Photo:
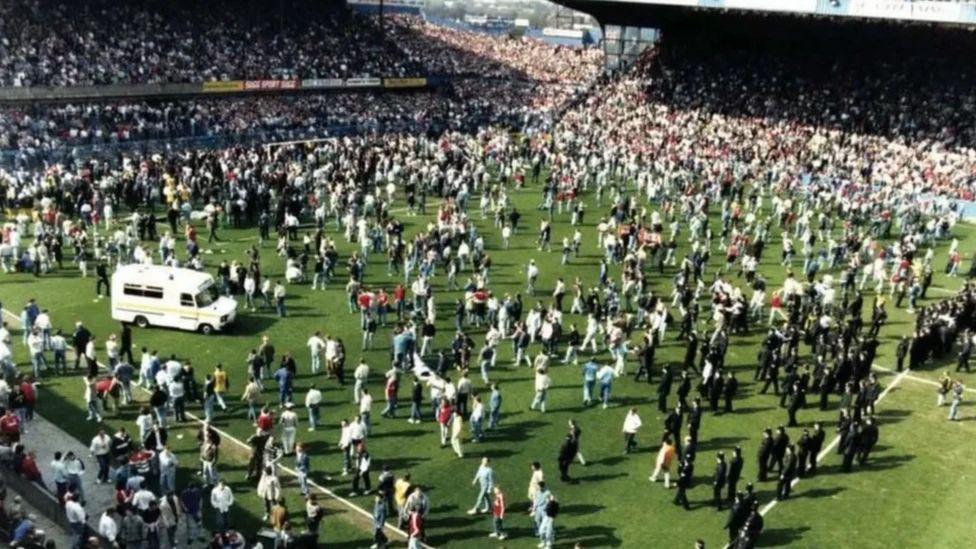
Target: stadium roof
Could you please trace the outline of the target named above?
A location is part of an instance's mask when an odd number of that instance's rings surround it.
[[[643,5],[652,8],[718,11],[757,12],[866,19],[965,25],[976,26],[976,0],[761,0],[555,0],[562,4],[591,13],[597,12],[608,13],[614,4]],[[618,20],[613,23],[625,24]],[[600,18],[601,22],[610,22]]]

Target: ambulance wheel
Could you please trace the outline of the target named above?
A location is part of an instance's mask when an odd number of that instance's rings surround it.
[[[139,328],[145,328],[149,326],[149,323],[147,319],[143,316],[139,316],[135,317],[134,322]]]
[[[214,330],[212,326],[208,324],[203,324],[199,326],[199,330],[202,334],[207,335],[213,334]]]

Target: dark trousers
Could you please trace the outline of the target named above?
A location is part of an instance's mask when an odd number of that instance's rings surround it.
[[[352,481],[352,492],[359,492],[360,481],[361,481],[366,492],[371,491],[371,482],[368,471],[362,472],[356,471]]]
[[[735,494],[737,490],[737,486],[738,480],[729,479],[727,486],[727,498],[730,502],[734,501]]]
[[[558,462],[561,480],[570,480],[569,469],[572,462],[572,459],[567,460],[561,459]]]
[[[107,482],[109,478],[109,463],[110,456],[107,454],[103,455],[95,455],[97,461],[98,467],[97,479],[102,482]]]
[[[680,505],[686,509],[686,510],[690,510],[689,502],[686,493],[686,489],[683,485],[679,484],[677,488],[677,492],[673,503]]]
[[[791,490],[792,481],[792,477],[781,476],[777,486],[777,499],[784,500],[789,498]]]
[[[713,500],[716,506],[719,510],[722,509],[722,491],[723,485],[719,484],[713,484]]]

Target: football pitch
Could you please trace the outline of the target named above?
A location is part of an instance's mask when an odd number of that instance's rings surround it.
[[[493,375],[504,394],[501,425],[476,444],[466,432],[463,460],[442,446],[427,404],[422,424],[408,424],[409,380],[401,381],[399,418],[382,419],[383,374],[389,367],[390,327],[379,329],[372,350],[362,351],[359,314],[347,312],[345,260],[354,249],[330,221],[325,228],[341,252],[336,278],[326,291],[312,291],[308,284],[288,285],[288,317],[279,319],[271,309],[255,313],[238,308],[238,319],[228,332],[208,336],[159,328],[133,329],[134,352],[144,346],[193,361],[198,383],[221,361],[230,376],[230,411],[216,413],[216,427],[241,441],[254,432],[239,398],[247,378],[245,359],[267,334],[279,354],[290,351],[299,364],[294,397],[302,420],[305,389],[314,381],[324,393],[323,426],[312,434],[300,426],[298,440],[310,445],[314,483],[344,498],[330,500],[320,539],[326,547],[368,547],[371,542],[370,519],[351,505],[371,511],[372,497],[349,497],[351,477],[340,477],[339,421],[355,415],[351,386],[311,375],[306,340],[316,330],[341,338],[345,345],[347,378],[362,355],[371,367],[370,390],[375,399],[368,447],[373,458],[373,483],[384,465],[422,485],[430,498],[427,544],[438,547],[533,547],[536,543],[526,498],[531,462],[541,461],[550,487],[563,506],[556,523],[557,546],[690,548],[698,537],[710,548],[724,546],[727,511],[719,512],[710,504],[714,453],[741,445],[745,462],[741,486],[757,477],[756,454],[762,428],[787,424],[786,411],[751,378],[766,322],[743,335],[731,335],[726,362],[741,382],[733,414],[704,413],[689,512],[672,503],[674,492],[649,481],[665,419],[656,408],[656,383],[660,366],[680,367],[686,344],[676,340],[678,312],[656,357],[655,384],[633,380],[637,362],[629,360],[626,375],[615,382],[610,408],[582,406],[580,368],[554,362],[547,413],[530,410],[534,380],[530,368],[513,368],[511,344],[503,342]],[[976,506],[974,444],[976,409],[964,400],[962,422],[948,422],[946,408],[935,408],[935,378],[948,364],[929,364],[922,370],[899,376],[882,368],[894,369],[894,340],[912,330],[915,317],[889,303],[889,320],[881,332],[876,371],[887,391],[876,409],[881,439],[868,465],[843,474],[836,451],[827,452],[817,476],[800,480],[791,499],[768,507],[760,547],[972,547],[976,526],[967,512]],[[536,250],[537,229],[546,212],[538,211],[539,191],[534,185],[509,196],[523,216],[510,248],[502,249],[499,231],[471,205],[468,210],[493,259],[489,288],[496,295],[523,293],[527,310],[537,299],[547,303],[558,275],[568,283],[578,276],[587,288],[598,285],[600,252],[595,241],[601,209],[588,196],[581,255],[561,266],[559,244],[573,233],[568,213],[555,215],[552,253]],[[109,299],[96,299],[94,278],[83,279],[66,261],[65,269],[37,278],[25,273],[0,277],[0,301],[14,316],[31,296],[50,311],[55,325],[68,333],[80,319],[103,341],[119,327],[110,317]],[[41,379],[37,411],[87,444],[99,426],[86,421],[81,373]],[[226,440],[218,469],[238,497],[232,524],[249,535],[259,528],[263,508],[252,483],[244,480],[247,451]],[[496,482],[506,491],[506,541],[490,539],[490,517],[466,515],[477,495],[471,481],[482,456],[492,457]],[[209,273],[224,259],[246,261],[245,250],[258,241],[256,229],[221,231],[222,242],[201,245]],[[573,464],[573,483],[558,481],[557,454],[571,417],[582,427],[581,448],[588,465]],[[178,485],[197,477],[196,422],[171,429],[170,441],[181,462]],[[447,291],[442,273],[433,280],[438,307],[436,349],[448,348],[454,333],[454,301],[462,291]],[[936,251],[934,283],[922,305],[952,296],[963,281],[943,274],[949,242],[941,241]],[[821,413],[812,402],[797,415],[801,427],[788,429],[792,440],[819,419],[828,431],[826,448],[833,440],[839,397],[832,396],[830,410]],[[768,281],[767,295],[780,286],[786,271],[779,263],[779,229],[773,228],[759,271]],[[637,407],[643,419],[638,451],[624,456],[621,426],[628,408]],[[372,254],[363,284],[389,291],[402,277],[388,276],[384,254]],[[303,507],[294,478],[283,476],[292,523],[303,525]],[[669,301],[674,267],[647,273],[654,293]],[[282,279],[283,263],[269,242],[261,250],[263,275]],[[396,213],[406,225],[405,238],[425,229],[437,208],[429,205],[427,216]],[[536,297],[524,296],[524,266],[533,258],[541,270]],[[136,407],[130,406],[116,415],[106,414],[105,425],[135,430]],[[973,228],[960,223],[953,230],[966,256],[976,239]],[[763,507],[773,500],[775,479],[755,484]],[[24,371],[30,370],[28,357],[15,328],[15,358]],[[725,255],[713,247],[706,280],[725,263]],[[565,314],[564,327],[574,322],[583,332],[585,317]],[[278,403],[273,381],[264,392],[265,402]],[[684,226],[677,259],[689,250]],[[469,331],[481,349],[484,329]],[[865,316],[874,293],[865,287]],[[476,390],[484,390],[479,376],[471,372]],[[619,279],[619,266],[610,265],[611,278]],[[800,346],[802,356],[809,359],[809,346]],[[189,410],[202,418],[198,403]],[[608,363],[605,350],[595,358]]]

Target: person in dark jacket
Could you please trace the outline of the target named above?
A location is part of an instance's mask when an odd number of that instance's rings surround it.
[[[766,428],[763,432],[762,438],[759,446],[757,458],[758,466],[758,480],[762,482],[767,481],[767,473],[771,456],[772,456],[772,429]]]
[[[694,469],[693,463],[684,459],[680,464],[677,482],[677,492],[674,501],[675,504],[680,505],[686,510],[690,510],[690,507],[686,492],[690,488]]]
[[[819,456],[825,440],[826,432],[824,431],[820,422],[816,422],[814,425],[813,431],[810,436],[810,442],[809,465],[807,469],[807,474],[812,476],[816,473]]]
[[[737,490],[737,484],[741,477],[743,466],[743,460],[741,454],[741,448],[737,446],[733,450],[732,458],[729,461],[729,465],[727,479],[727,496],[730,503],[733,501]]]
[[[560,448],[558,456],[558,462],[561,480],[567,482],[571,480],[569,473],[569,468],[575,458],[578,451],[578,442],[572,433],[567,433]]]
[[[797,473],[798,462],[793,445],[789,445],[786,450],[784,457],[784,464],[780,471],[779,481],[777,487],[777,500],[788,500],[791,491],[792,485]]]
[[[738,381],[735,376],[734,372],[729,371],[723,390],[723,394],[725,403],[724,410],[725,413],[733,413],[733,399],[737,393],[738,385]]]
[[[716,456],[716,465],[713,483],[713,500],[718,510],[722,510],[722,492],[727,482],[728,470],[728,465],[726,462],[724,452],[719,452]]]
[[[663,367],[662,370],[662,377],[657,387],[658,405],[658,409],[660,413],[667,413],[667,399],[671,391],[671,387],[673,382],[673,375],[667,367]]]
[[[865,465],[873,448],[879,440],[879,432],[873,418],[869,417],[866,420],[859,436],[859,444],[857,460],[860,465]]]
[[[729,532],[729,544],[733,543],[736,539],[742,527],[745,523],[749,509],[744,499],[744,494],[740,492],[735,494],[732,503],[727,520],[724,527]]]

